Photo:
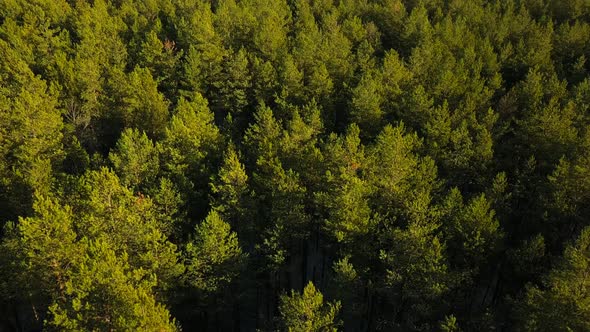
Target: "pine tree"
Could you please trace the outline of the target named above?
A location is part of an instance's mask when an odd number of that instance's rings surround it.
[[[88,173],[81,179],[80,187],[73,207],[76,214],[76,226],[78,234],[91,240],[100,240],[105,242],[119,255],[125,253],[128,257],[129,264],[136,269],[141,268],[156,275],[158,282],[157,286],[161,289],[165,289],[173,285],[176,279],[182,272],[183,268],[180,264],[176,245],[168,241],[165,234],[170,230],[171,225],[162,224],[169,218],[159,218],[158,210],[151,199],[140,193],[136,195],[129,189],[122,185],[116,175],[110,171],[104,168],[98,171],[92,171]]]
[[[48,194],[51,188],[52,176],[52,169],[60,163],[63,157],[62,144],[62,131],[63,125],[54,90],[48,88],[47,84],[33,73],[27,65],[6,42],[0,39],[0,86],[0,159],[0,197],[1,205],[0,221],[15,220],[19,216],[26,216],[31,212],[33,193],[37,191],[43,194]]]
[[[428,320],[429,316],[435,314],[444,304],[443,296],[453,288],[454,279],[445,255],[445,244],[434,232],[433,225],[426,226],[413,223],[405,229],[395,229],[386,234],[392,245],[381,251],[381,259],[385,264],[387,271],[384,281],[386,291],[395,305],[393,313],[387,317],[395,327],[397,323],[406,328],[416,328],[424,319]]]
[[[339,242],[351,242],[370,231],[372,213],[368,199],[372,188],[357,175],[364,166],[365,159],[364,148],[360,143],[359,132],[359,126],[352,125],[345,136],[339,137],[332,135],[326,145],[324,155],[328,163],[324,178],[324,190],[316,193],[315,197],[320,207],[326,214],[325,228],[329,235]]]
[[[207,205],[206,201],[209,189],[207,185],[211,176],[214,172],[214,166],[217,162],[223,138],[214,122],[213,114],[209,109],[207,100],[198,93],[194,93],[190,99],[180,98],[172,118],[165,131],[164,137],[161,141],[161,152],[160,157],[162,168],[162,175],[170,179],[178,189],[184,202],[192,201],[188,211],[190,215],[202,216]]]
[[[339,260],[335,261],[332,267],[334,274],[328,285],[328,293],[333,298],[339,299],[342,303],[341,318],[342,316],[345,328],[354,327],[359,327],[363,326],[363,315],[367,309],[367,303],[364,292],[363,281],[363,277],[356,267],[352,264],[350,256],[346,256]]]
[[[202,171],[205,166],[202,161],[212,152],[216,150],[221,139],[218,128],[215,125],[213,115],[209,109],[207,100],[196,92],[190,99],[180,99],[175,109],[175,112],[165,132],[165,136],[162,142],[164,164],[168,172],[175,174],[187,172],[195,172]]]
[[[282,266],[288,256],[284,255],[300,245],[299,241],[308,237],[310,232],[309,223],[310,218],[305,209],[306,190],[298,173],[282,162],[284,144],[289,144],[281,125],[275,118],[272,109],[261,105],[255,115],[256,122],[247,129],[244,140],[248,153],[248,160],[253,170],[251,187],[256,195],[256,203],[259,207],[255,216],[257,223],[256,231],[260,237],[257,247],[267,262],[263,263],[271,270],[275,270]]]
[[[586,175],[590,170],[588,166],[589,155],[588,145],[590,137],[587,133],[582,141],[579,151],[574,158],[562,158],[557,165],[554,171],[548,176],[549,186],[548,196],[543,200],[548,203],[548,217],[551,222],[548,237],[550,238],[565,239],[578,232],[584,227],[588,226],[589,222],[587,216],[588,206],[586,202],[589,186]]]
[[[134,189],[147,188],[155,182],[159,169],[159,157],[157,148],[145,133],[141,133],[135,129],[126,129],[119,140],[113,152],[109,153],[109,158],[114,167],[115,171],[121,180],[122,184]]]
[[[140,47],[138,66],[150,69],[151,73],[158,85],[159,89],[169,99],[173,101],[177,93],[177,84],[179,76],[180,64],[179,62],[183,55],[182,50],[178,50],[175,42],[167,39],[161,41],[155,30],[151,30],[146,36]]]
[[[369,74],[364,74],[361,78],[359,83],[353,91],[352,93],[351,118],[352,122],[358,124],[364,134],[367,135],[376,134],[381,128],[381,124],[383,119],[384,113],[381,108],[381,104],[383,103],[382,90],[382,86],[379,78]]]
[[[405,125],[401,124],[395,128],[389,125],[384,128],[368,151],[368,164],[366,174],[369,183],[376,187],[375,208],[381,214],[390,218],[396,218],[398,223],[417,222],[425,222],[434,217],[430,208],[433,192],[438,187],[437,180],[437,172],[433,162],[429,157],[421,158],[415,154],[422,146],[422,142],[416,134],[406,133]]]
[[[65,287],[65,296],[56,298],[49,308],[49,316],[45,323],[51,328],[70,330],[139,330],[176,331],[177,329],[165,307],[156,302],[152,289],[156,283],[154,277],[149,275],[146,271],[139,269],[134,269],[128,264],[126,255],[120,256],[115,254],[108,244],[99,240],[87,243],[86,261],[75,267],[75,271]]]
[[[112,246],[118,246],[117,242],[106,242],[109,236],[92,239],[85,234],[76,232],[77,224],[70,206],[61,206],[55,199],[38,196],[35,205],[36,216],[20,220],[2,245],[5,250],[16,258],[14,262],[19,264],[20,268],[12,272],[13,288],[22,292],[13,296],[32,303],[34,311],[45,316],[44,326],[52,328],[73,330],[116,329],[137,329],[176,330],[166,309],[155,301],[153,289],[157,284],[157,278],[149,271],[129,264],[127,251],[114,250]],[[42,310],[47,310],[46,316]]]
[[[160,178],[159,187],[152,189],[153,201],[158,214],[157,219],[160,220],[161,227],[160,227],[163,233],[168,236],[173,236],[173,238],[178,239],[182,238],[182,227],[186,219],[186,212],[181,209],[184,202],[181,196],[181,194],[171,180],[164,178]]]
[[[567,247],[560,262],[550,272],[544,280],[542,288],[532,286],[527,289],[526,294],[518,306],[518,317],[521,321],[523,330],[532,331],[566,331],[585,330],[590,328],[589,311],[590,310],[588,292],[590,282],[587,277],[590,261],[590,228],[585,228],[575,242]]]
[[[224,60],[222,71],[212,84],[215,90],[212,100],[213,100],[212,106],[216,112],[224,112],[221,114],[230,114],[235,118],[239,117],[240,115],[250,103],[250,97],[249,92],[252,85],[251,76],[249,65],[248,52],[242,48],[237,51],[232,52]]]
[[[247,217],[249,213],[248,208],[249,193],[248,182],[249,177],[246,173],[244,166],[240,161],[234,146],[230,144],[226,150],[224,160],[217,176],[213,178],[210,184],[212,189],[214,206],[212,207],[226,220],[228,220],[234,229],[240,234],[244,231],[251,229],[253,225],[249,224]]]
[[[187,97],[196,92],[200,93],[207,96],[211,96],[210,91],[212,84],[219,76],[221,72],[224,58],[227,54],[227,50],[223,47],[219,31],[215,29],[214,24],[215,17],[211,9],[211,5],[209,2],[175,1],[177,19],[175,21],[179,47],[184,50],[186,55],[182,62],[181,91],[182,96]]]
[[[83,259],[84,249],[78,242],[77,235],[74,228],[74,219],[72,209],[67,206],[62,206],[53,198],[37,196],[34,205],[35,215],[27,218],[20,218],[18,223],[10,223],[6,229],[6,235],[1,245],[2,251],[2,283],[4,294],[15,303],[30,303],[33,311],[38,315],[43,315],[49,303],[53,300],[64,296],[73,271],[73,267],[78,267]]]
[[[341,307],[339,302],[329,303],[324,303],[323,295],[315,287],[312,282],[309,282],[300,295],[293,290],[289,296],[285,295],[281,296],[280,301],[279,308],[281,315],[281,325],[286,331],[295,332],[322,331],[337,331],[337,327],[340,325],[336,318]]]
[[[125,94],[122,101],[125,105],[123,117],[127,126],[136,128],[147,133],[150,138],[162,138],[169,117],[169,113],[168,109],[169,103],[157,89],[157,83],[148,69],[144,68],[136,67],[134,71],[129,74],[128,84],[125,88]]]
[[[185,247],[185,263],[187,268],[184,277],[185,282],[206,295],[213,295],[219,292],[229,285],[238,275],[245,256],[240,248],[236,234],[230,230],[230,225],[221,219],[217,212],[211,211],[205,220],[195,228],[194,237]]]
[[[443,226],[445,228],[448,239],[450,258],[458,267],[477,270],[479,266],[484,266],[486,260],[498,250],[503,235],[491,204],[484,194],[474,197],[465,205],[461,194],[456,188],[451,190],[444,204],[444,209],[448,219]]]

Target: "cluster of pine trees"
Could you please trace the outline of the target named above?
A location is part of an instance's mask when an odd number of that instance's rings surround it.
[[[590,1],[579,0],[0,0],[0,331],[302,331],[590,331]]]

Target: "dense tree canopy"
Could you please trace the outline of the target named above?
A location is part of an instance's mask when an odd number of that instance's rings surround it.
[[[0,331],[64,330],[69,331],[486,331],[590,331],[590,46],[590,1],[577,0],[0,0]]]

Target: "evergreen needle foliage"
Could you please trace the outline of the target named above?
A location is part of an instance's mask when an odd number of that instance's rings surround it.
[[[589,331],[590,319],[590,0],[0,0],[0,331],[467,331]]]

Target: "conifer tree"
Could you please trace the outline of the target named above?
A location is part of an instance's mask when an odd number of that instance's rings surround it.
[[[129,74],[129,79],[122,102],[126,105],[123,116],[126,125],[146,132],[150,138],[162,138],[169,117],[169,113],[168,109],[169,103],[157,89],[157,83],[148,69],[144,68],[136,67],[134,71]]]
[[[123,184],[131,188],[136,189],[145,188],[153,185],[159,170],[159,158],[157,149],[145,133],[141,133],[135,129],[127,129],[122,134],[113,152],[109,153],[109,158],[114,167],[115,171]]]
[[[176,331],[177,329],[165,307],[156,302],[152,289],[156,285],[155,278],[140,269],[133,269],[126,260],[126,255],[119,256],[110,248],[108,244],[99,240],[87,243],[86,261],[80,264],[67,284],[64,297],[58,297],[49,308],[50,315],[46,321],[47,326],[51,328],[71,330],[143,330]]]
[[[63,159],[62,142],[62,132],[63,124],[58,107],[55,92],[41,79],[35,76],[29,67],[6,42],[0,39],[0,50],[2,57],[0,64],[0,132],[0,176],[1,182],[0,193],[2,209],[0,221],[15,220],[19,216],[26,216],[31,212],[33,193],[38,191],[42,194],[48,194],[51,188],[52,176],[52,169]]]
[[[217,161],[223,138],[214,122],[213,114],[209,109],[207,100],[200,93],[195,93],[188,99],[180,98],[175,109],[175,113],[172,117],[166,129],[160,146],[161,150],[160,158],[162,167],[162,174],[171,180],[178,189],[184,202],[191,200],[192,203],[188,211],[200,217],[204,215],[207,204],[208,187],[209,179],[214,172],[213,168]],[[184,230],[188,231],[190,227]]]
[[[79,195],[73,207],[76,214],[76,226],[79,236],[85,237],[91,240],[101,240],[109,244],[111,249],[120,255],[124,254],[128,256],[129,265],[137,269],[141,268],[156,275],[158,282],[157,286],[163,289],[170,287],[175,282],[175,278],[182,273],[183,267],[179,262],[176,245],[170,242],[165,235],[172,225],[162,224],[169,218],[158,218],[158,210],[151,199],[140,193],[135,194],[129,189],[121,184],[117,176],[105,168],[98,171],[92,171],[88,173],[81,179]]]
[[[217,176],[212,179],[211,185],[214,198],[214,209],[229,222],[232,226],[240,234],[240,230],[246,230],[252,228],[247,219],[249,194],[248,181],[249,177],[246,173],[244,166],[241,162],[234,146],[230,144],[225,153],[225,158]]]
[[[590,261],[589,251],[590,243],[590,229],[584,228],[577,240],[566,248],[563,257],[555,268],[551,270],[544,280],[542,288],[532,286],[527,289],[526,294],[519,306],[519,313],[523,329],[529,331],[559,331],[584,330],[590,327],[588,311],[588,293],[589,282],[587,278],[588,265]]]
[[[375,78],[370,74],[364,74],[357,86],[354,90],[353,89],[351,117],[352,122],[357,123],[362,130],[366,135],[374,134],[380,130],[381,124],[383,117],[383,112],[381,108],[382,100],[382,87],[379,78]]]
[[[195,228],[194,237],[192,241],[188,242],[185,249],[186,271],[184,279],[189,286],[193,287],[206,295],[213,295],[219,292],[229,285],[238,274],[245,257],[238,243],[238,239],[235,232],[231,232],[229,224],[222,220],[217,212],[211,211],[205,220]]]
[[[371,188],[358,174],[365,161],[364,148],[360,143],[358,126],[352,124],[345,136],[339,137],[332,135],[327,143],[326,150],[324,154],[330,163],[323,179],[325,186],[323,191],[316,193],[316,199],[318,203],[325,211],[327,215],[325,227],[329,235],[339,242],[349,242],[370,231],[372,212],[370,208],[368,198]]]
[[[281,296],[281,301],[279,308],[281,315],[281,325],[285,330],[294,332],[313,331],[336,331],[339,324],[336,318],[341,307],[339,302],[331,303],[324,303],[323,295],[315,287],[310,281],[304,289],[302,294],[297,293],[293,290],[290,296],[285,295]]]

